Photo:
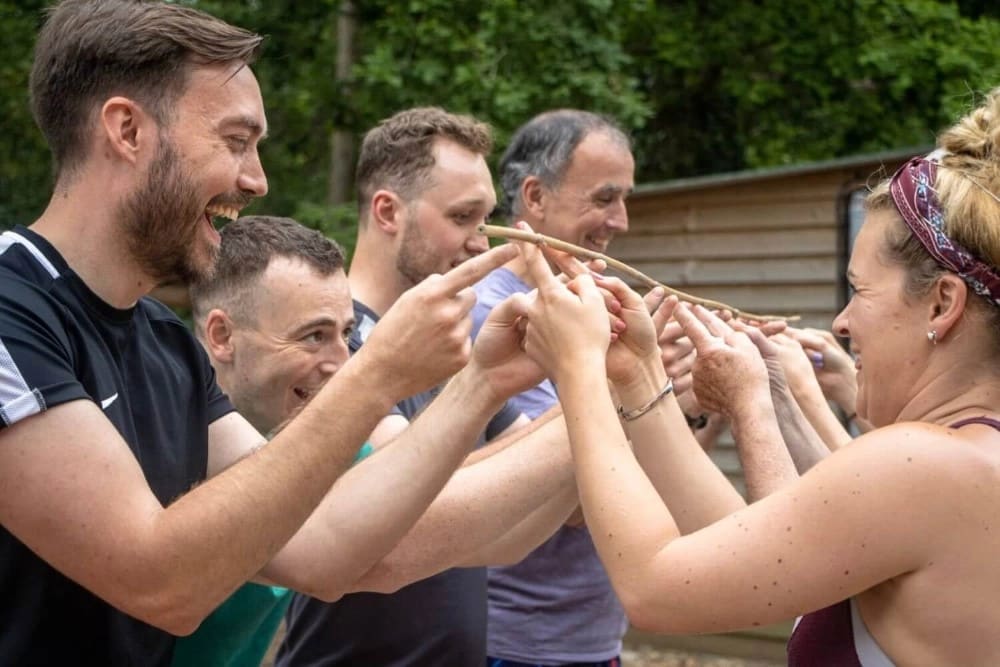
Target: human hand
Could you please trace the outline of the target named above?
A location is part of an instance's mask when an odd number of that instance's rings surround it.
[[[696,417],[704,414],[705,410],[699,404],[692,388],[693,384],[693,375],[692,370],[697,357],[693,342],[684,334],[684,330],[675,319],[666,324],[661,332],[658,340],[661,352],[661,361],[667,376],[673,378],[674,393],[682,412],[689,417]]]
[[[519,314],[526,311],[537,293],[533,291],[529,294],[513,294],[492,309],[482,326],[473,345],[471,364],[476,365],[485,375],[487,381],[498,398],[507,398],[522,392],[536,385],[544,379],[546,373],[524,350],[525,323]]]
[[[674,310],[674,316],[696,348],[697,356],[693,371],[693,388],[699,403],[706,410],[721,413],[732,419],[741,409],[751,405],[765,392],[770,396],[768,368],[757,346],[747,332],[734,330],[732,326],[701,306],[691,306],[682,303]]]
[[[401,296],[375,326],[359,354],[371,363],[374,369],[385,377],[383,385],[388,395],[398,401],[437,385],[463,367],[469,359],[471,351],[470,335],[472,324],[469,313],[476,301],[475,293],[471,286],[496,268],[516,257],[518,250],[511,244],[497,247],[466,261],[444,274],[433,274]]]
[[[657,287],[641,297],[618,278],[597,277],[596,284],[608,292],[621,307],[616,314],[625,324],[625,328],[612,337],[606,360],[608,377],[615,385],[622,386],[630,384],[641,374],[640,369],[642,362],[651,359],[658,360],[660,353],[658,335],[672,314],[677,302],[676,297],[665,298],[664,289]]]
[[[826,398],[833,401],[848,414],[854,414],[857,391],[855,360],[844,349],[831,332],[817,329],[798,329],[790,327],[787,331],[788,335],[800,343],[811,361],[816,378]]]
[[[582,273],[564,285],[552,272],[540,248],[531,243],[517,242],[532,280],[537,287],[535,299],[513,302],[512,308],[528,321],[523,342],[525,351],[536,361],[557,384],[564,378],[569,378],[576,368],[598,364],[603,367],[611,335],[611,329],[605,297],[597,287],[590,273]]]
[[[768,372],[769,385],[772,397],[793,399],[789,379],[786,373],[786,363],[792,363],[783,356],[790,356],[794,349],[790,350],[775,342],[782,334],[767,334],[757,326],[741,320],[734,320],[730,324],[737,331],[745,333],[757,348]]]
[[[776,384],[772,375],[772,388],[776,390],[783,390],[782,383],[797,397],[814,387],[818,393],[820,390],[813,371],[813,365],[800,343],[786,333],[779,333],[767,338],[778,362],[784,377],[784,381]]]

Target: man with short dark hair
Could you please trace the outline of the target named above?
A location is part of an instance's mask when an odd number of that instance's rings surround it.
[[[212,277],[195,285],[191,291],[195,327],[217,373],[221,387],[233,398],[234,405],[263,433],[276,432],[348,359],[348,339],[356,321],[341,252],[334,242],[288,218],[253,216],[241,218],[223,228],[220,256]],[[554,426],[508,437],[521,440],[491,457],[464,466],[453,476],[411,531],[380,563],[350,587],[353,591],[391,590],[457,564],[505,563],[529,551],[557,528],[575,503],[575,491],[568,470],[568,453],[562,430]],[[178,664],[258,664],[288,597],[270,588],[247,584],[193,635],[178,642]],[[406,424],[398,411],[377,427],[373,439],[381,442]],[[448,421],[438,423],[442,440],[451,437]],[[359,455],[360,459],[372,451],[367,443]],[[370,596],[390,603],[394,596]],[[485,597],[480,595],[479,614],[485,607]],[[366,510],[376,515],[377,505]],[[337,628],[336,637],[346,628]]]
[[[519,564],[489,569],[489,666],[502,667],[528,665],[616,665],[627,622],[581,517],[577,516]],[[629,229],[625,201],[633,188],[634,163],[628,138],[612,120],[585,111],[559,110],[538,115],[516,131],[499,165],[502,195],[498,213],[511,221],[526,220],[533,230],[604,254],[614,236]],[[516,258],[476,285],[478,301],[472,315],[478,326],[493,309],[511,295],[533,290],[526,264]],[[554,385],[547,379],[512,400],[527,415],[534,419],[559,402]]]
[[[53,9],[39,35],[31,78],[32,109],[53,151],[57,169],[54,194],[37,222],[0,235],[0,540],[0,594],[0,655],[10,664],[169,665],[175,636],[189,633],[235,589],[253,576],[335,599],[406,535],[467,453],[470,444],[514,387],[497,353],[518,339],[504,323],[492,330],[496,338],[470,355],[468,312],[475,298],[467,286],[517,251],[501,247],[406,292],[370,334],[364,350],[347,361],[270,443],[231,408],[201,347],[178,317],[145,295],[159,282],[210,275],[219,242],[212,216],[235,217],[245,204],[268,190],[256,147],[267,128],[260,91],[250,67],[261,37],[180,5],[122,0],[67,0]],[[397,401],[453,376],[435,402],[369,464],[348,470],[365,438]],[[441,440],[433,426],[448,422],[455,438]],[[378,514],[364,511],[378,497]]]
[[[372,574],[391,561],[390,569],[426,576],[440,570],[425,565],[448,562],[454,568],[423,579],[390,594],[362,593],[349,595],[331,605],[296,594],[288,613],[288,631],[277,660],[282,667],[349,665],[481,665],[485,659],[486,611],[486,565],[516,562],[560,526],[576,504],[565,425],[560,416],[536,421],[527,433],[513,432],[528,420],[508,408],[491,422],[486,437],[504,434],[496,443],[473,453],[407,538]],[[360,151],[357,182],[361,215],[358,240],[349,275],[357,323],[355,345],[364,350],[374,325],[405,291],[432,274],[471,261],[487,249],[486,239],[476,230],[495,205],[495,194],[485,158],[491,144],[489,128],[476,120],[432,107],[405,110],[381,122],[366,135]],[[434,395],[432,390],[398,403],[400,415],[385,419],[371,439],[376,448],[388,434],[405,427]],[[495,541],[467,550],[481,531],[509,524],[519,515],[524,518]],[[518,349],[518,363],[539,371]],[[465,410],[463,402],[455,402],[453,410]]]

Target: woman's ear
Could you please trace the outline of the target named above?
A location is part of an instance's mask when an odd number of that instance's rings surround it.
[[[959,321],[965,311],[969,294],[969,287],[962,278],[952,273],[945,273],[937,279],[930,295],[928,332],[934,331],[935,342],[941,342],[947,339],[948,334]]]

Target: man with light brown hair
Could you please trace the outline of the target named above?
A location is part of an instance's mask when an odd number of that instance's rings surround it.
[[[560,417],[541,419],[526,430],[517,430],[528,420],[507,406],[486,428],[486,439],[501,439],[472,453],[407,538],[370,573],[371,581],[396,571],[396,582],[409,584],[390,594],[362,593],[349,595],[332,604],[296,594],[288,613],[288,630],[277,663],[283,667],[350,665],[481,665],[485,659],[486,619],[486,565],[516,562],[554,531],[575,507],[576,499],[565,427]],[[477,228],[497,201],[486,160],[493,141],[488,126],[472,118],[433,108],[414,108],[397,113],[368,132],[361,146],[357,174],[361,218],[357,244],[348,278],[354,299],[356,337],[351,347],[365,351],[374,326],[404,293],[429,275],[474,261],[489,247]],[[370,440],[378,448],[385,438],[401,430],[437,393],[429,390],[398,403],[400,414],[384,419]],[[482,534],[502,528],[499,539],[482,544]],[[539,370],[522,356],[517,366]],[[456,412],[468,409],[460,399],[451,406]],[[400,347],[403,353],[421,354],[419,348]],[[438,437],[454,437],[443,424]],[[435,576],[444,562],[451,568]]]

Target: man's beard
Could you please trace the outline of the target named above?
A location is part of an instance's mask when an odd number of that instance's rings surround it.
[[[441,262],[434,245],[428,241],[419,229],[414,214],[410,211],[407,218],[399,251],[396,260],[396,270],[402,276],[412,285],[416,285],[432,274],[440,271],[439,266]]]
[[[183,172],[177,153],[169,139],[161,137],[160,148],[149,169],[147,180],[140,188],[125,200],[120,208],[121,223],[132,259],[159,284],[176,281],[189,283],[210,278],[219,249],[214,243],[199,241],[198,229],[206,210],[199,204],[199,196],[194,181]],[[207,205],[224,204],[241,209],[249,202],[249,195],[237,192],[214,197]]]

